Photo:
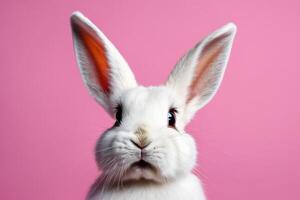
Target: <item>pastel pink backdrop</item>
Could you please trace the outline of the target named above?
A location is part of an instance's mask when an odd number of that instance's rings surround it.
[[[117,1],[113,0],[97,1],[88,0],[82,1],[11,1],[1,1],[0,12],[1,29],[0,34],[0,83],[1,87],[0,102],[0,199],[11,200],[19,199],[38,200],[49,200],[84,199],[89,186],[98,174],[93,156],[94,145],[101,132],[110,126],[113,122],[100,106],[94,102],[83,85],[75,62],[69,25],[69,17],[73,10],[80,10],[98,25],[119,49],[132,67],[139,82],[144,85],[159,84],[163,82],[178,59],[182,55],[205,35],[229,21],[237,23],[238,31],[225,77],[219,92],[211,103],[199,112],[187,129],[196,137],[199,149],[199,164],[197,168],[202,175],[205,189],[209,200],[296,200],[300,199],[300,120],[300,68],[299,63],[300,29],[299,25],[300,13],[300,1],[265,1],[257,0],[247,1],[145,1]]]

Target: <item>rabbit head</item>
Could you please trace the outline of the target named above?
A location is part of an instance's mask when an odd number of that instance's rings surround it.
[[[145,87],[138,85],[133,74],[125,60],[114,46],[100,30],[88,19],[76,11],[71,18],[75,52],[82,78],[90,93],[95,99],[116,121],[114,125],[102,134],[96,145],[95,154],[97,163],[107,181],[111,183],[130,181],[147,180],[162,183],[172,180],[191,172],[195,164],[197,151],[194,140],[189,134],[184,131],[185,126],[197,111],[205,105],[212,99],[219,87],[226,67],[236,29],[235,25],[231,23],[224,26],[206,37],[179,60],[165,84],[155,87]]]

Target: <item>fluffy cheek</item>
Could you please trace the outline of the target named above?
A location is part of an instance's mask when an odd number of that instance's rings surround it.
[[[127,138],[129,133],[112,131],[109,130],[102,135],[98,141],[96,145],[95,152],[96,160],[99,168],[103,170],[104,171],[111,170],[114,165],[123,164],[127,162],[121,162],[124,160],[129,159],[128,155],[132,155],[127,153],[129,151],[128,146],[129,148],[129,141]]]
[[[167,140],[163,141],[163,145],[157,145],[157,147],[154,151],[153,156],[158,159],[155,160],[155,165],[159,168],[161,176],[167,179],[172,179],[176,178],[176,171],[177,171],[176,167],[177,163],[176,152],[176,148],[172,141],[169,140],[169,139],[165,139]]]
[[[183,134],[182,138],[175,141],[176,145],[178,148],[178,152],[177,154],[178,158],[177,158],[179,162],[178,163],[178,173],[183,174],[191,171],[194,167],[196,163],[197,151],[195,142],[193,138],[188,134]]]
[[[160,169],[161,167],[162,176],[166,177],[169,179],[173,179],[181,175],[188,173],[192,170],[195,165],[196,161],[196,147],[195,143],[193,139],[190,135],[186,134],[183,134],[177,137],[170,137],[165,143],[165,147],[166,151],[162,160]]]

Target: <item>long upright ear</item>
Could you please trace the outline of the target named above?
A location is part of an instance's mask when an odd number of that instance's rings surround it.
[[[76,57],[83,80],[90,93],[104,108],[110,115],[113,115],[114,109],[117,99],[121,94],[125,90],[136,86],[137,84],[133,74],[130,69],[127,63],[115,47],[97,27],[88,19],[78,12],[74,12],[71,17],[71,23]]]
[[[188,122],[197,110],[201,108],[211,100],[217,91],[221,83],[228,60],[236,30],[236,25],[229,23],[206,37],[200,42],[183,57],[181,59],[176,65],[171,74],[166,84],[167,86],[176,92],[179,98],[181,97],[185,104],[185,121]]]

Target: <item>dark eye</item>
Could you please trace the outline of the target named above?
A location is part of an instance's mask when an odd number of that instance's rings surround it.
[[[176,109],[172,108],[171,108],[168,113],[168,126],[171,127],[175,128],[176,118],[176,111],[177,113]]]
[[[119,104],[116,108],[116,117],[115,115],[116,119],[115,126],[121,125],[120,124],[122,120],[122,106],[120,105]]]

